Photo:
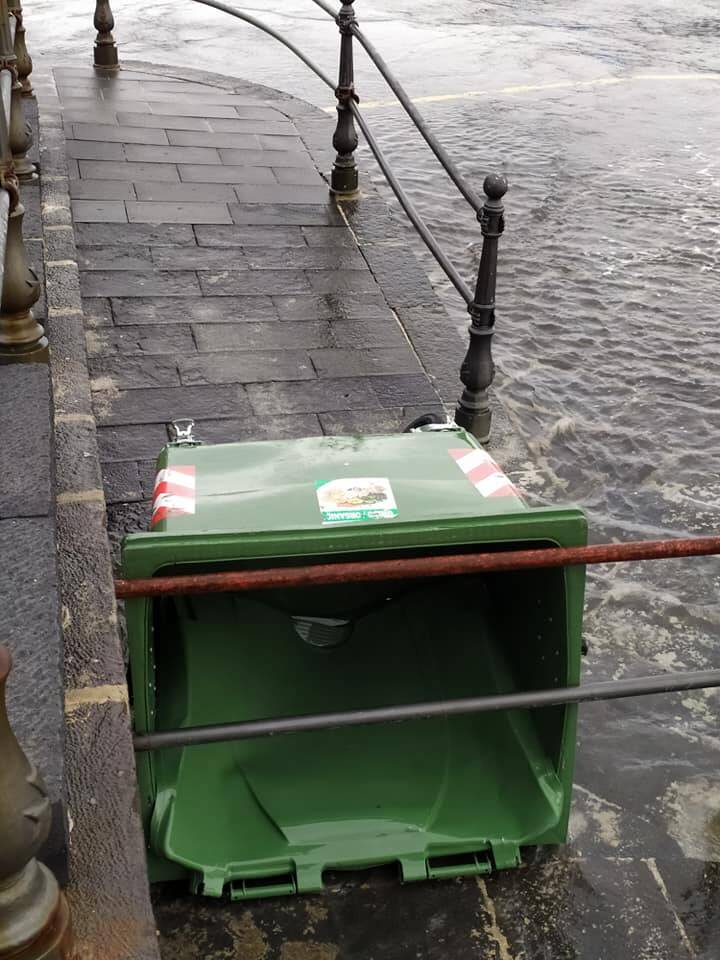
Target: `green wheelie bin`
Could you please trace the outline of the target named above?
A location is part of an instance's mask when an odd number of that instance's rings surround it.
[[[321,890],[324,872],[396,863],[403,881],[484,874],[519,864],[523,846],[562,843],[566,836],[574,766],[576,705],[560,705],[360,725],[138,752],[139,791],[151,881],[187,876],[195,892],[236,899]],[[242,721],[316,714],[578,685],[585,572],[582,566],[416,579],[403,575],[401,563],[390,579],[132,599],[126,602],[133,718],[136,734]],[[211,445],[171,443],[160,453],[150,531],[125,538],[122,575],[127,578],[282,568],[342,562],[585,544],[587,523],[580,509],[529,508],[492,458],[462,429],[445,429],[376,437],[335,437]]]

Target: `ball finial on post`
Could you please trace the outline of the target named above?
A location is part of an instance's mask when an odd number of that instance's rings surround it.
[[[505,177],[499,174],[489,174],[482,185],[487,198],[478,216],[483,237],[483,243],[474,298],[467,308],[471,317],[469,346],[461,368],[460,378],[464,388],[455,412],[455,422],[467,430],[483,443],[489,440],[492,415],[489,401],[488,390],[494,378],[495,368],[492,356],[491,344],[495,321],[495,296],[498,242],[504,228],[504,207],[502,201],[508,187]]]

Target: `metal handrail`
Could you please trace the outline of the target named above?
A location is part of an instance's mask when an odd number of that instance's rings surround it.
[[[349,28],[364,48],[366,52],[391,89],[419,132],[462,195],[476,212],[481,212],[483,202],[466,182],[455,164],[427,125],[425,120],[412,102],[407,93],[375,47],[355,23]],[[335,20],[337,20],[337,12],[323,0],[311,0],[319,7]]]
[[[390,186],[406,214],[421,238],[450,281],[464,299],[467,304],[473,303],[473,294],[443,250],[392,171],[387,159],[355,102],[351,100],[350,108],[362,131],[369,146]],[[273,28],[254,17],[236,9],[218,0],[193,0],[193,1],[219,10],[251,24],[274,38],[284,45],[312,70],[330,89],[335,90],[335,84],[324,71],[320,68],[291,41]]]
[[[506,710],[531,709],[588,702],[593,702],[720,687],[720,669],[691,671],[588,683],[577,686],[525,691],[451,700],[431,701],[374,708],[205,725],[138,733],[133,736],[133,745],[136,752],[148,751],[171,747],[184,747],[354,726],[465,715]]]

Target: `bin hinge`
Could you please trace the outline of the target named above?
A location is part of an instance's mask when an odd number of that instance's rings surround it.
[[[285,895],[292,895],[297,893],[297,881],[294,872],[289,872],[270,876],[237,879],[230,882],[229,887],[230,899],[234,901]]]

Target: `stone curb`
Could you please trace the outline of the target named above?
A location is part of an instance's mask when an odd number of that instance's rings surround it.
[[[112,956],[124,960],[156,960],[159,956],[145,863],[144,841],[136,805],[136,781],[123,653],[118,627],[100,462],[91,399],[78,268],[71,213],[68,173],[60,107],[51,73],[33,73],[33,82],[41,108],[39,118],[40,191],[47,299],[47,331],[51,346],[50,368],[54,403],[55,475],[58,565],[64,641],[66,788],[70,834],[68,895],[79,956],[90,958]]]

